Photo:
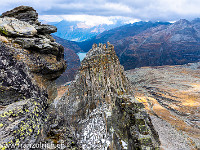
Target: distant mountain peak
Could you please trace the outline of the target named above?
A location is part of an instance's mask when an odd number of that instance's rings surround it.
[[[195,19],[190,22],[194,23],[200,23],[200,18],[195,18]]]
[[[180,20],[174,23],[175,25],[179,24],[184,25],[182,24],[187,24],[187,25],[191,24],[188,20],[184,19],[180,19]]]

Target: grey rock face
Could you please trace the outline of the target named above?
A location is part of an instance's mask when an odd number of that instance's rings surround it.
[[[55,26],[51,25],[46,25],[42,24],[44,25],[35,26],[36,29],[39,33],[44,34],[48,34],[52,33],[57,32],[57,28]]]
[[[17,19],[23,21],[27,22],[31,24],[37,24],[38,22],[38,14],[32,7],[26,6],[20,6],[18,7],[17,7],[12,10],[8,11],[4,13],[3,13],[1,17],[12,17]]]
[[[33,37],[37,32],[37,31],[33,26],[26,22],[24,22],[14,18],[4,17],[5,18],[0,18],[0,29],[3,34],[4,32],[4,35],[9,36],[18,36]]]
[[[4,45],[5,44],[0,43],[1,44],[0,47],[1,48],[0,55],[0,69],[1,75],[0,73],[1,79],[1,86],[2,92],[0,96],[1,105],[7,105],[12,103],[16,101],[20,101],[20,99],[27,98],[36,97],[36,95],[34,94],[38,93],[33,91],[37,91],[31,80],[31,75],[26,73],[27,72],[28,72],[27,68],[25,68],[25,65],[21,62],[17,62],[11,52],[9,52],[9,48]]]
[[[59,45],[59,44],[55,42],[51,42],[51,40],[45,37],[40,37],[42,38],[33,37],[35,38],[16,38],[14,42],[15,42],[21,45],[23,48],[28,49],[35,51],[38,51],[39,53],[48,54],[52,54],[56,56],[59,55],[60,51],[63,51],[63,47]]]
[[[63,144],[62,147],[66,149],[72,149],[77,147],[76,141],[68,125],[62,126],[63,122],[56,122],[56,115],[52,113],[55,112],[55,108],[51,106],[52,100],[56,97],[57,93],[55,83],[55,79],[59,77],[65,69],[66,65],[63,54],[64,48],[53,40],[54,39],[49,34],[56,31],[55,27],[47,25],[42,25],[38,22],[37,14],[33,8],[24,6],[22,6],[14,9],[3,14],[0,19],[0,96],[0,149],[31,149],[34,144],[52,144],[49,146],[58,146],[55,144]],[[44,148],[40,147],[42,149],[53,148],[49,147]]]
[[[49,79],[54,79],[60,76],[61,73],[65,70],[66,66],[64,59],[63,60],[64,54],[64,48],[60,44],[56,43],[52,37],[48,34],[55,32],[57,30],[56,27],[49,25],[41,25],[37,20],[37,14],[33,8],[29,7],[22,6],[14,9],[5,13],[3,13],[0,19],[0,33],[11,41],[11,45],[17,43],[21,47],[29,51],[29,52],[25,52],[22,50],[13,51],[18,57],[20,54],[20,59],[27,64],[30,70],[35,73],[45,76]],[[20,18],[22,12],[27,15],[24,15],[24,18]],[[15,18],[9,18],[11,17],[17,17]],[[31,55],[28,53],[30,52],[32,53]]]
[[[34,81],[25,64],[22,62],[17,61],[14,57],[10,47],[5,46],[4,44],[0,43],[0,92],[1,90],[0,99],[0,132],[1,136],[0,141],[0,148],[8,148],[9,150],[11,144],[22,144],[35,143],[38,139],[40,135],[46,119],[47,117],[46,111],[47,105],[47,95],[46,91],[39,88]],[[20,149],[20,147],[16,145],[15,149]]]

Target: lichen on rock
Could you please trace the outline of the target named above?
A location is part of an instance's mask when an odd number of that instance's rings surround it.
[[[43,25],[39,23],[37,12],[32,7],[24,6],[20,6],[10,11],[3,13],[0,18],[0,135],[1,133],[0,142],[0,149],[31,149],[31,145],[41,143],[56,144],[55,139],[56,135],[49,134],[50,131],[55,133],[59,131],[59,135],[63,135],[64,146],[72,149],[77,147],[76,141],[70,129],[65,125],[65,129],[56,131],[54,119],[55,115],[50,113],[55,111],[51,104],[57,94],[57,90],[55,84],[55,79],[59,77],[64,71],[66,67],[66,63],[64,60],[64,53],[63,55],[64,48],[59,44],[51,37],[50,33],[56,32],[56,27],[49,25]],[[29,145],[29,147],[22,147]]]
[[[0,148],[9,148],[9,144],[24,144],[28,141],[32,143],[36,142],[38,138],[41,133],[42,126],[44,125],[47,115],[46,111],[47,107],[47,94],[45,90],[41,90],[34,81],[25,64],[22,62],[17,61],[14,57],[10,47],[8,47],[2,43],[0,43],[0,92],[1,92],[0,97],[0,118],[1,126],[0,131],[1,135],[0,142]]]

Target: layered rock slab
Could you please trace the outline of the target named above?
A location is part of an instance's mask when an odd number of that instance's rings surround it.
[[[15,50],[13,50],[14,55],[16,59],[25,63],[34,77],[34,79],[38,82],[40,87],[49,89],[48,92],[49,97],[51,97],[51,101],[56,97],[56,93],[51,93],[57,88],[53,89],[55,82],[53,86],[52,81],[59,77],[63,72],[66,68],[66,63],[64,60],[64,48],[60,44],[56,43],[54,39],[51,37],[50,33],[56,32],[56,27],[49,25],[44,25],[39,23],[38,19],[38,15],[36,11],[32,7],[24,6],[20,6],[10,11],[6,12],[1,15],[0,22],[0,30],[2,42],[7,40],[7,45],[15,47]]]

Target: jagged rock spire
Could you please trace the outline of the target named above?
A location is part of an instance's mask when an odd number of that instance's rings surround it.
[[[142,103],[137,101],[132,94],[130,85],[124,73],[124,68],[120,65],[119,60],[114,50],[114,46],[108,42],[107,45],[103,44],[94,44],[82,62],[81,67],[75,81],[70,86],[66,94],[61,99],[61,100],[57,106],[57,110],[62,112],[66,118],[66,122],[70,123],[75,129],[76,135],[83,149],[105,149],[109,147],[109,149],[124,149],[125,147],[129,149],[145,149],[159,147],[159,138],[151,123],[151,120],[146,112]],[[119,144],[123,142],[125,144]]]

